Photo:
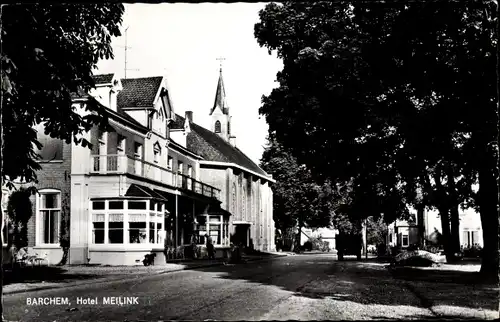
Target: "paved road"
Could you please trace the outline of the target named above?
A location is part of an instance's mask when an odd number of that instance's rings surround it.
[[[393,279],[385,268],[375,265],[367,266],[356,261],[338,262],[333,255],[301,255],[277,258],[235,266],[223,266],[178,272],[70,288],[6,295],[4,299],[5,318],[10,321],[131,321],[186,320],[286,320],[393,319],[418,319],[437,316],[429,304],[415,293],[409,290],[404,281]],[[55,305],[27,305],[28,299],[51,298],[68,298],[69,304]],[[136,297],[139,304],[111,305],[102,303],[107,297]],[[487,318],[482,309],[468,309],[461,316]],[[77,304],[77,298],[96,299],[100,304]]]

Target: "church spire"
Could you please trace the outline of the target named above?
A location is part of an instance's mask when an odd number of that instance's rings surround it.
[[[231,117],[229,114],[229,108],[226,100],[226,96],[222,74],[222,63],[221,63],[215,99],[213,106],[210,110],[210,115],[212,119],[212,131],[216,134],[223,139],[228,142],[234,141],[234,138],[231,134]],[[225,58],[216,58],[221,61]]]
[[[215,99],[214,104],[211,110],[210,111],[209,115],[213,115],[212,114],[217,107],[219,107],[223,114],[228,115],[229,113],[229,108],[227,105],[225,90],[223,81],[222,72],[222,63],[221,61],[220,72],[217,87]],[[218,60],[224,60],[224,58],[218,58]]]

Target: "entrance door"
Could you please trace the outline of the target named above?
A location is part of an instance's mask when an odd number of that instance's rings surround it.
[[[249,226],[247,225],[237,224],[236,226],[235,224],[235,229],[234,240],[236,245],[243,245],[244,247],[248,247],[249,245]]]

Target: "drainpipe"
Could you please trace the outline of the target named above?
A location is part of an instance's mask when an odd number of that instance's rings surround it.
[[[175,199],[175,246],[177,249],[178,245],[178,210],[178,195],[176,192]]]

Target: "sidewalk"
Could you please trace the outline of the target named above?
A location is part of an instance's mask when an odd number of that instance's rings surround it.
[[[10,272],[5,272],[4,276],[3,295],[57,288],[78,286],[88,284],[121,280],[126,279],[137,278],[154,274],[162,274],[185,270],[207,267],[222,265],[228,259],[202,260],[172,260],[165,264],[147,267],[142,265],[126,266],[120,266],[80,265],[28,267],[24,268],[15,275]],[[270,253],[269,254],[251,255],[244,255],[242,263],[272,258],[287,255]]]
[[[477,273],[478,267],[456,267],[456,265],[448,265],[437,268],[426,268],[408,267],[391,270],[387,268],[387,264],[370,261],[352,261],[337,262],[328,273],[328,277],[312,281],[299,290],[301,296],[317,300],[324,300],[330,311],[342,314],[343,319],[378,319],[425,319],[498,319],[498,301],[499,289],[497,284],[484,282],[479,279]]]

